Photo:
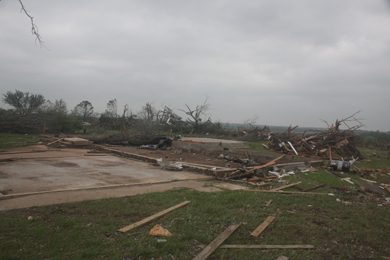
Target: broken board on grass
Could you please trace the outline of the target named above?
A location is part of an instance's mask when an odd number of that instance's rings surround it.
[[[258,237],[268,226],[276,217],[274,216],[269,216],[262,224],[251,233],[251,236]]]
[[[193,260],[203,260],[205,259],[213,253],[231,234],[241,226],[242,222],[241,223],[234,225],[230,226],[213,241],[200,252]]]
[[[171,207],[165,210],[151,216],[140,221],[125,227],[118,230],[120,232],[126,232],[134,228],[148,223],[155,219],[160,217],[172,211],[181,207],[185,206],[190,203],[190,201],[186,201]]]
[[[283,186],[270,190],[271,191],[277,191],[282,190],[287,188],[292,187],[301,183],[303,182],[298,182],[296,183],[290,184]]]

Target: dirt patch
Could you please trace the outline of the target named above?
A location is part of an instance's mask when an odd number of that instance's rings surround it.
[[[58,162],[54,163],[51,163],[52,166],[59,167],[80,167],[79,165],[75,163],[65,162]]]
[[[4,173],[5,172],[0,171],[0,179],[3,179],[8,178],[8,174]]]
[[[36,177],[24,177],[21,179],[28,180],[36,180],[40,178]]]

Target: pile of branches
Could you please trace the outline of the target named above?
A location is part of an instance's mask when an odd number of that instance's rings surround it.
[[[328,130],[324,131],[316,131],[312,130],[306,131],[302,134],[293,134],[292,131],[299,126],[292,127],[290,126],[284,133],[278,134],[270,133],[270,138],[269,149],[287,154],[318,158],[321,159],[329,159],[354,158],[361,157],[360,152],[356,148],[360,141],[360,136],[353,131],[357,130],[363,126],[355,116],[358,112],[347,118],[340,120],[336,120],[335,124],[329,125],[328,123]],[[351,121],[358,122],[358,124],[351,127],[347,123]],[[341,125],[344,125],[348,128],[344,130],[339,130]],[[310,135],[306,133],[310,131]]]

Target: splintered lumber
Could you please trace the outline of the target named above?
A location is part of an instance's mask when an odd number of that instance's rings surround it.
[[[287,185],[280,187],[270,190],[271,191],[277,191],[285,189],[299,184],[303,182],[298,182],[296,183],[295,183]]]
[[[263,165],[253,168],[248,171],[248,173],[252,172],[256,170],[264,168],[272,165],[275,164],[275,161],[271,161]]]
[[[160,217],[172,211],[181,207],[185,206],[190,203],[190,201],[186,201],[171,207],[167,209],[155,214],[140,221],[125,227],[118,230],[120,232],[126,232],[134,228],[148,223],[155,219]]]
[[[265,205],[265,207],[269,207],[273,200],[269,200]]]
[[[258,237],[268,226],[276,217],[274,216],[269,216],[262,224],[251,233],[251,236]]]
[[[215,249],[219,247],[232,233],[239,228],[242,223],[241,221],[241,223],[234,225],[230,226],[213,241],[200,252],[193,260],[201,260],[205,259],[212,254]]]
[[[314,187],[303,190],[303,192],[305,192],[313,190],[326,186],[326,184],[320,184],[322,185],[318,185]]]

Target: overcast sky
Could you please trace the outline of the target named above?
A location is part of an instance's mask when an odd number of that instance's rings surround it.
[[[265,1],[177,0],[101,1],[71,0],[61,1],[23,0],[25,7],[33,17],[47,48],[40,48],[34,41],[29,18],[21,12],[18,0],[0,0],[0,95],[16,90],[42,94],[47,100],[64,99],[70,109],[85,99],[90,101],[98,112],[104,112],[107,101],[117,98],[120,111],[127,102],[134,113],[139,111],[146,102],[152,102],[157,109],[167,105],[184,117],[178,109],[185,109],[185,103],[194,108],[207,98],[211,106],[209,113],[213,121],[240,123],[257,115],[259,124],[286,126],[290,124],[311,127],[327,127],[320,119],[333,123],[337,119],[348,117],[358,110],[362,110],[359,117],[364,118],[365,130],[390,131],[390,3],[386,0],[303,0]],[[2,102],[0,107],[7,108]]]

